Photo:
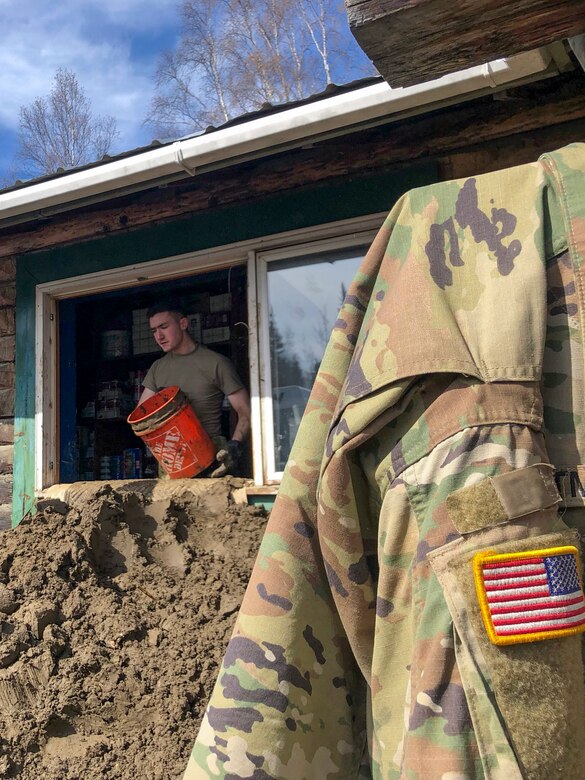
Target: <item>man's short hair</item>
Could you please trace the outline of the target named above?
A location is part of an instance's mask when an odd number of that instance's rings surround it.
[[[184,308],[178,299],[163,299],[149,308],[147,311],[147,319],[149,320],[158,313],[169,312],[175,314],[180,318],[185,316]]]

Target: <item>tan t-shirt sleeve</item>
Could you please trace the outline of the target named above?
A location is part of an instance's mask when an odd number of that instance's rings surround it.
[[[155,377],[156,367],[158,361],[155,361],[150,367],[146,375],[143,380],[142,385],[143,387],[148,389],[155,393],[159,391],[160,388],[157,385]]]
[[[229,359],[219,355],[216,368],[216,381],[218,386],[224,395],[228,396],[244,387],[243,383],[239,377],[234,366]]]

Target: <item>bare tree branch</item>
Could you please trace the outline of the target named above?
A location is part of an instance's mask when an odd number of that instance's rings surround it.
[[[298,5],[304,22],[314,45],[320,57],[325,76],[327,86],[332,83],[328,46],[328,19],[326,13],[326,9],[324,0],[302,0]]]
[[[91,105],[74,73],[66,69],[58,69],[55,75],[52,89],[48,97],[37,97],[31,105],[21,107],[19,122],[19,146],[18,157],[32,175],[50,174],[61,168],[67,169],[94,161],[107,154],[117,134],[116,121],[111,117],[96,117],[92,114]]]
[[[341,0],[183,0],[180,8],[182,31],[176,52],[167,52],[160,60],[156,78],[156,90],[146,121],[158,130],[192,132],[259,108],[265,103],[280,103],[302,98],[315,93],[333,81],[335,64],[341,62],[345,50],[357,45],[342,23],[345,17]]]

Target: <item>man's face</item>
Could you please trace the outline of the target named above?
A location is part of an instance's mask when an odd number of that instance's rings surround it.
[[[149,321],[151,330],[157,343],[164,352],[169,352],[174,350],[182,344],[188,324],[187,318],[181,317],[177,314],[173,312],[161,312],[151,317]]]

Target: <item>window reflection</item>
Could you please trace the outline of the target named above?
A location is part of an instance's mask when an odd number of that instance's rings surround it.
[[[271,376],[273,408],[275,470],[282,471],[287,460],[331,331],[348,288],[364,256],[365,247],[348,251],[313,255],[307,258],[271,262],[268,267],[268,292]]]

